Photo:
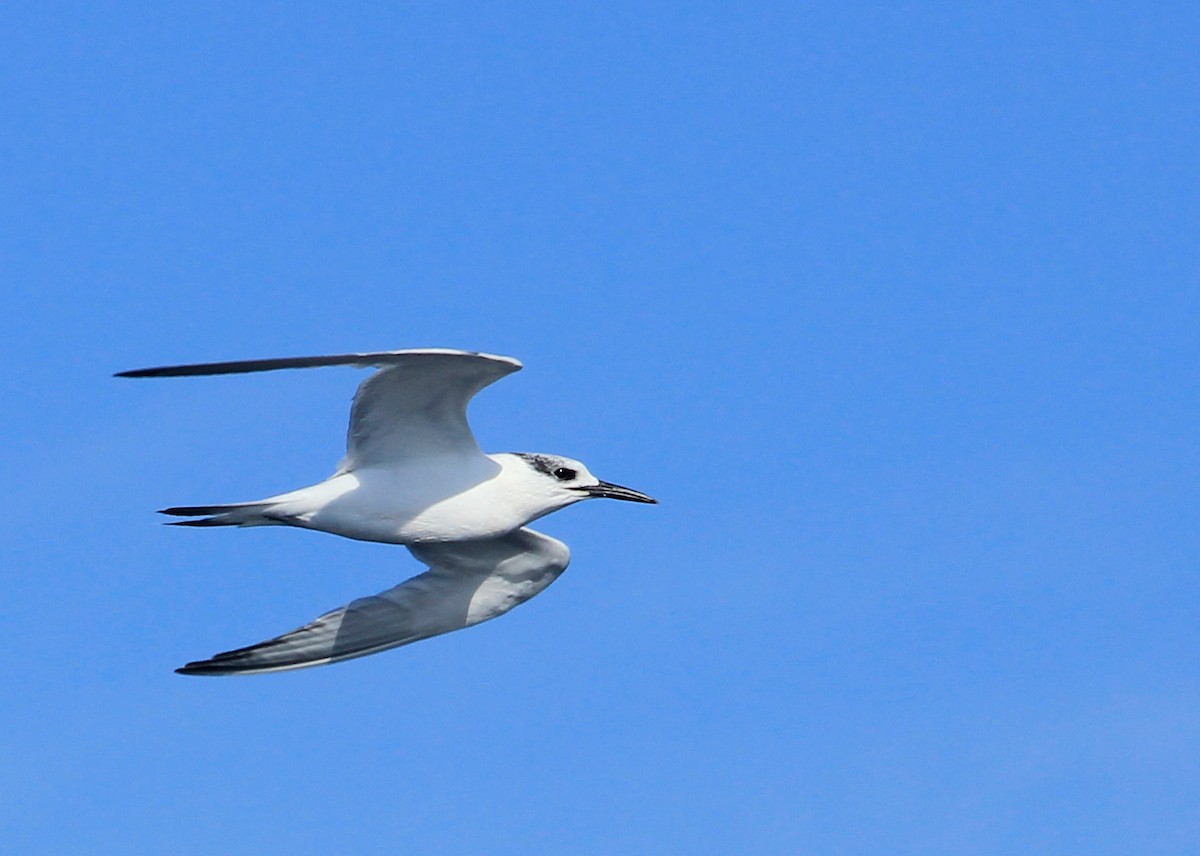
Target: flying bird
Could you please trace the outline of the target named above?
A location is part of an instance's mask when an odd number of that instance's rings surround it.
[[[467,404],[481,389],[523,367],[515,358],[446,349],[412,350],[168,366],[120,372],[117,377],[167,377],[229,374],[327,366],[349,366],[378,369],[359,385],[352,404],[345,454],[333,475],[320,483],[256,501],[166,508],[162,514],[191,518],[172,525],[207,527],[281,525],[322,531],[353,539],[404,545],[428,570],[380,594],[359,598],[281,636],[177,668],[180,674],[212,675],[264,673],[304,668],[364,656],[476,624],[503,614],[544,590],[567,569],[570,553],[565,543],[526,527],[531,521],[585,499],[608,498],[653,504],[657,501],[639,491],[597,479],[582,462],[557,455],[522,453],[484,454],[467,422]]]

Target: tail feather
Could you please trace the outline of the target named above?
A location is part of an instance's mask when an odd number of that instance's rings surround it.
[[[236,526],[259,525],[281,522],[264,513],[266,509],[270,507],[270,503],[250,502],[218,505],[169,507],[158,512],[162,514],[184,517],[200,517],[201,519],[170,522],[166,525],[205,527],[218,526]]]
[[[198,506],[181,506],[162,509],[157,513],[168,515],[193,517],[208,515],[214,515],[232,512],[236,510],[260,506],[260,503],[233,503],[229,504]]]

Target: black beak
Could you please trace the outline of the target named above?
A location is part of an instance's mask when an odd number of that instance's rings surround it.
[[[657,504],[657,500],[647,495],[632,489],[611,483],[601,481],[596,485],[578,488],[590,497],[597,498],[608,498],[653,504]]]

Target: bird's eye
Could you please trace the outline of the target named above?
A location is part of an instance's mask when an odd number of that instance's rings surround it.
[[[558,479],[564,481],[569,481],[575,479],[577,474],[575,470],[568,468],[559,467],[553,471],[553,475]]]

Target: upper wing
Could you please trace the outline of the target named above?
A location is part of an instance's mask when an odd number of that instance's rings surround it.
[[[177,670],[181,674],[246,674],[288,670],[329,663],[370,654],[476,624],[502,614],[544,590],[567,568],[570,550],[561,541],[525,528],[495,539],[410,546],[413,555],[430,566],[429,570],[377,595],[359,599],[323,615],[304,626],[276,638],[251,646],[219,654],[208,660],[193,662]]]
[[[118,373],[122,377],[158,377],[227,374],[334,365],[381,368],[360,385],[353,402],[347,440],[347,453],[337,471],[345,472],[357,467],[384,464],[407,457],[422,457],[441,453],[476,454],[480,451],[467,422],[466,407],[473,396],[487,385],[521,368],[521,363],[513,358],[470,352],[441,349],[416,349],[398,351],[181,365],[134,370]]]

